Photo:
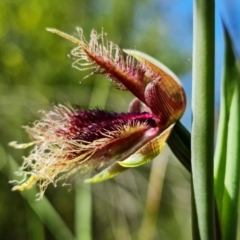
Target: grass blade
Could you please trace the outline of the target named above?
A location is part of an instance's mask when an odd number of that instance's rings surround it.
[[[215,163],[214,167],[215,187],[215,195],[217,200],[217,204],[220,217],[222,210],[222,203],[224,188],[224,182],[226,171],[227,147],[228,132],[230,109],[233,96],[234,86],[235,82],[234,79],[235,59],[233,51],[231,47],[231,43],[230,38],[226,29],[225,29],[225,42],[226,46],[225,55],[224,71],[223,75],[221,93],[221,101],[219,122],[217,139],[216,148],[214,159],[214,163]]]
[[[239,126],[240,118],[240,79],[237,79],[233,96],[230,112],[228,128],[227,147],[227,155],[226,172],[224,184],[221,221],[222,225],[222,234],[224,240],[231,239],[236,239],[237,225],[238,201],[239,188],[240,172],[240,148],[239,150],[240,142],[240,124]]]
[[[238,71],[237,73],[237,68],[236,61],[232,47],[231,41],[226,28],[225,29],[226,48],[225,67],[225,71],[223,80],[222,95],[223,102],[221,110],[223,110],[220,116],[220,123],[221,123],[219,131],[224,131],[220,136],[216,151],[216,158],[215,185],[216,187],[215,192],[218,197],[218,205],[220,212],[222,232],[222,240],[232,239],[236,239],[237,231],[237,222],[239,186],[240,174],[240,124],[239,126],[240,118],[240,76]]]

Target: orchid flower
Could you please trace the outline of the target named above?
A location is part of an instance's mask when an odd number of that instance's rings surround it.
[[[40,187],[40,198],[50,183],[56,184],[59,180],[66,179],[78,170],[79,175],[95,171],[99,173],[84,182],[93,183],[98,182],[112,178],[128,168],[140,166],[154,159],[163,149],[176,121],[183,115],[186,105],[186,97],[185,92],[178,78],[166,66],[144,53],[134,50],[122,50],[115,44],[107,40],[106,36],[103,30],[99,35],[95,30],[91,32],[89,43],[85,39],[82,29],[78,28],[78,38],[68,35],[55,29],[47,29],[51,32],[55,33],[77,44],[76,48],[72,50],[71,55],[74,60],[73,66],[81,70],[91,69],[93,74],[102,74],[115,83],[118,88],[130,91],[136,98],[131,102],[127,113],[107,112],[97,108],[92,110],[74,109],[70,104],[55,106],[53,110],[48,112],[42,112],[42,118],[31,125],[24,127],[33,142],[24,144],[10,143],[15,148],[24,148],[34,145],[30,155],[25,158],[17,174],[23,176],[23,180],[13,187],[13,190],[22,190],[31,188],[35,183]]]

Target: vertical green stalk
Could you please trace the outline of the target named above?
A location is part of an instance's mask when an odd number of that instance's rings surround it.
[[[230,111],[228,127],[227,147],[227,151],[226,158],[227,159],[226,166],[226,172],[225,176],[223,197],[222,206],[222,212],[221,219],[223,240],[236,239],[237,228],[238,198],[239,191],[240,169],[240,148],[239,150],[240,142],[240,81],[239,77],[235,82],[234,90],[233,95]]]
[[[217,139],[216,145],[216,149],[214,159],[214,171],[215,183],[214,181],[215,193],[219,214],[221,216],[222,202],[224,188],[224,185],[226,161],[227,147],[228,122],[229,118],[229,109],[227,96],[228,94],[227,89],[227,82],[228,84],[227,77],[228,73],[226,67],[224,70],[224,76],[222,80],[221,99],[220,113],[219,120]],[[225,66],[227,65],[228,57],[228,52],[226,52],[225,61]]]
[[[193,205],[196,205],[196,215],[193,215],[193,229],[199,229],[200,239],[205,240],[211,240],[215,239],[214,212],[213,175],[214,123],[214,6],[214,0],[194,0],[194,30],[193,53],[193,75],[192,108],[193,112],[192,135],[191,145],[192,149],[192,170],[193,192],[193,201],[196,201]],[[193,236],[193,239],[199,239],[199,236]]]
[[[228,132],[230,109],[233,96],[235,80],[234,72],[235,66],[236,60],[235,62],[235,57],[233,51],[231,47],[231,41],[226,29],[225,30],[225,56],[224,69],[222,81],[221,94],[221,101],[219,121],[218,131],[214,161],[215,165],[214,166],[215,188],[215,194],[217,202],[218,210],[221,219],[222,206],[222,202],[224,189],[224,183],[226,171],[227,151],[227,146]]]
[[[237,70],[236,61],[233,50],[231,45],[231,41],[226,28],[225,29],[226,48],[224,72],[222,88],[220,120],[219,127],[219,133],[217,142],[215,159],[216,163],[215,168],[215,192],[218,202],[217,201],[221,223],[222,235],[222,240],[236,239],[237,227],[238,198],[239,192],[240,168],[240,124],[240,76]]]

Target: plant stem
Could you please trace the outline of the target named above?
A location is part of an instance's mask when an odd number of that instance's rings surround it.
[[[187,129],[182,125],[180,121],[177,121],[173,129],[173,130],[168,139],[167,142],[170,148],[173,153],[177,158],[183,165],[190,174],[191,172],[191,151],[190,146],[191,136]]]
[[[227,145],[228,133],[229,121],[230,109],[233,96],[235,81],[234,71],[236,66],[235,67],[236,60],[235,62],[235,57],[233,51],[231,47],[231,41],[226,28],[224,28],[225,32],[225,59],[223,76],[222,80],[221,95],[221,100],[219,121],[218,132],[214,160],[215,166],[214,164],[215,190],[215,195],[217,200],[218,210],[221,219],[222,206],[222,202],[224,189],[224,183],[226,171],[227,151]]]
[[[217,196],[220,197],[218,206],[221,211],[221,223],[223,240],[236,239],[237,231],[237,223],[238,201],[239,190],[240,170],[240,151],[239,147],[240,143],[240,124],[239,126],[240,118],[240,76],[238,71],[237,73],[236,59],[234,55],[230,38],[226,28],[225,29],[226,48],[225,71],[223,82],[223,98],[225,101],[225,112],[226,116],[225,119],[221,119],[225,124],[227,129],[226,132],[225,140],[220,138],[217,150],[217,152],[221,152],[220,146],[224,149],[225,159],[219,158],[217,162],[216,180],[215,186],[218,186],[215,191]],[[221,170],[225,170],[222,175]]]
[[[192,151],[192,168],[193,196],[196,207],[196,215],[193,219],[193,229],[196,229],[196,224],[199,231],[200,239],[204,240],[211,240],[215,239],[214,212],[213,175],[214,123],[214,0],[194,0],[194,33],[193,56],[193,75],[192,108],[193,112],[192,135],[191,143]],[[198,237],[193,236],[193,239],[199,239]]]
[[[223,240],[231,239],[236,239],[237,227],[238,197],[239,191],[240,169],[240,151],[239,147],[240,141],[240,124],[239,126],[240,118],[240,79],[236,79],[232,102],[230,110],[229,121],[228,126],[227,149],[227,154],[226,171],[224,185],[224,189],[222,203],[222,212],[221,219]]]

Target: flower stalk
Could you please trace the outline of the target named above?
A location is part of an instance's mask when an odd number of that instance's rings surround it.
[[[191,141],[192,161],[192,171],[193,193],[195,203],[193,203],[193,213],[195,207],[196,213],[193,218],[193,229],[198,229],[201,236],[193,235],[193,239],[211,240],[215,239],[214,205],[213,174],[213,162],[214,140],[214,0],[208,1],[194,0],[194,26],[193,71],[193,75],[192,108],[193,112],[192,135]]]

